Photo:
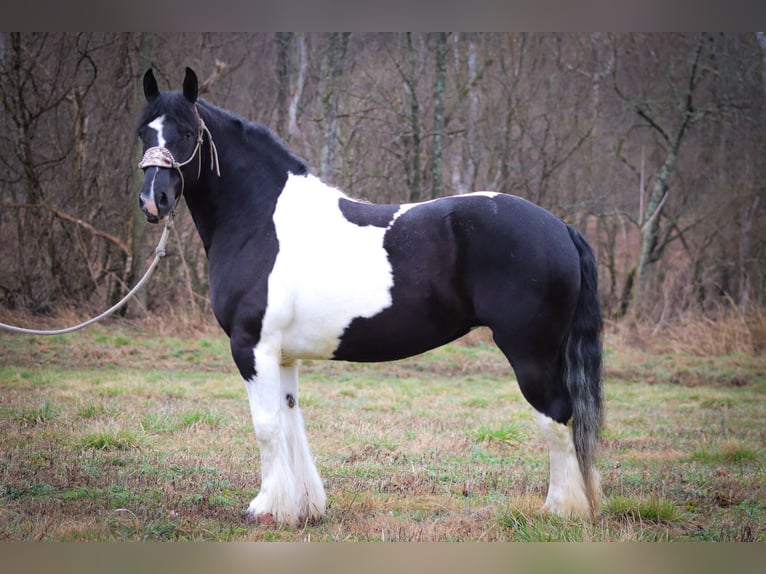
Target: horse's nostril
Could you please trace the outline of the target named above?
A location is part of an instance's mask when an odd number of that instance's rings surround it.
[[[167,207],[169,204],[168,197],[166,192],[161,192],[158,203],[160,207]]]

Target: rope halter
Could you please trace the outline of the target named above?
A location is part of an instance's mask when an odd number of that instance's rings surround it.
[[[210,142],[211,152],[211,162],[210,169],[215,171],[220,178],[220,168],[217,151],[216,147],[211,134],[200,116],[196,104],[193,109],[198,120],[199,128],[195,147],[190,157],[184,162],[177,162],[170,150],[165,147],[159,146],[152,147],[147,149],[138,165],[139,169],[144,169],[148,167],[154,167],[174,169],[178,172],[181,180],[181,193],[179,196],[183,194],[184,188],[184,179],[181,168],[191,162],[200,150],[204,140],[204,136],[206,133]],[[197,180],[201,175],[201,168],[202,158],[200,154]]]

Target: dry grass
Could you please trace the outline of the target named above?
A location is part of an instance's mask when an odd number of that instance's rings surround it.
[[[460,540],[504,541],[549,540],[766,540],[765,415],[766,370],[762,356],[740,353],[703,356],[652,340],[644,346],[630,344],[628,332],[609,328],[606,339],[606,423],[600,459],[604,499],[602,516],[594,524],[559,519],[539,512],[547,486],[547,454],[531,411],[515,385],[504,359],[481,330],[460,342],[409,360],[379,365],[352,365],[328,362],[306,363],[302,369],[301,399],[311,443],[330,498],[326,519],[294,529],[246,525],[242,511],[258,488],[258,450],[249,419],[246,396],[231,361],[225,337],[204,327],[179,337],[176,327],[160,329],[138,324],[128,328],[98,327],[67,337],[39,338],[0,334],[0,538],[10,540],[330,540],[417,541]]]
[[[737,354],[758,355],[766,353],[766,310],[755,308],[745,315],[728,307],[710,315],[691,314],[671,323],[657,325],[631,321],[609,325],[611,329],[625,345],[634,346],[657,353],[689,354],[702,357]]]

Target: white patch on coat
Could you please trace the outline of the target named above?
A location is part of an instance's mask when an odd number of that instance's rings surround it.
[[[278,337],[283,365],[297,358],[317,359],[331,358],[345,329],[354,318],[371,318],[391,305],[392,269],[383,245],[386,229],[374,226],[358,226],[348,221],[340,210],[339,199],[347,197],[341,192],[327,185],[312,175],[298,176],[290,174],[277,203],[273,217],[280,249],[268,281],[268,300],[262,328],[261,342]]]
[[[389,230],[391,228],[396,220],[403,215],[414,208],[448,199],[459,198],[457,199],[463,198],[486,197],[493,198],[500,194],[498,192],[482,191],[459,195],[443,197],[421,202],[402,204],[399,209],[394,215],[388,226]]]
[[[584,482],[575,451],[571,427],[560,423],[537,411],[538,423],[548,445],[550,460],[550,479],[549,488],[545,504],[545,510],[565,517],[576,515],[585,518],[590,516],[590,507],[586,493]]]

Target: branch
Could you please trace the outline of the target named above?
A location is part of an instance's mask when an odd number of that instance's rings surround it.
[[[673,242],[677,239],[680,240],[685,250],[691,255],[691,249],[685,238],[686,233],[704,221],[705,217],[701,215],[683,228],[680,227],[677,221],[673,221],[667,225],[667,229],[662,240],[658,242],[652,261],[655,262],[660,260],[665,249]],[[709,246],[706,244],[699,249],[703,251]]]
[[[697,80],[699,62],[704,45],[704,35],[700,40],[695,56],[690,75],[688,90],[686,95],[683,113],[683,121],[680,127],[675,141],[672,145],[676,150],[680,148],[680,143],[688,127],[706,114],[695,114],[695,109],[693,100],[694,92],[701,81],[704,74],[700,73],[699,83]]]
[[[642,229],[645,231],[647,230],[653,221],[659,214],[668,198],[669,192],[666,190],[659,203],[650,217],[645,222]]]
[[[119,238],[106,232],[99,230],[92,225],[78,218],[61,211],[45,203],[32,204],[10,203],[1,204],[4,208],[27,209],[41,208],[45,209],[60,219],[74,223],[89,231],[93,235],[106,239],[121,249],[129,257],[131,253],[129,247]]]
[[[637,104],[632,104],[637,114],[647,122],[651,127],[657,131],[668,144],[672,144],[670,138],[663,128],[652,118]]]
[[[216,58],[215,61],[215,66],[213,72],[204,80],[199,85],[199,94],[206,94],[210,91],[212,86],[219,78],[224,70],[230,66],[227,63]]]

